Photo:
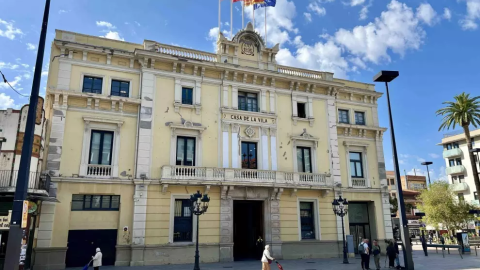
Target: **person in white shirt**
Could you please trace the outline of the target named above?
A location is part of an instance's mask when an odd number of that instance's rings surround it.
[[[261,261],[262,263],[262,270],[270,270],[270,264],[274,259],[270,254],[270,246],[268,245],[266,245],[262,257]],[[270,259],[270,263],[269,261]]]
[[[94,270],[99,270],[99,267],[102,266],[102,256],[103,256],[101,252],[100,248],[96,248],[96,252],[95,256],[92,256]]]

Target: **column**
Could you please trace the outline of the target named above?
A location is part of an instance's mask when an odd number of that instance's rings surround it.
[[[223,168],[229,168],[229,130],[230,124],[228,123],[222,123],[222,129],[223,131],[222,136],[223,134],[222,141],[222,150],[223,164]]]
[[[292,116],[294,117],[298,117],[297,101],[297,98],[294,94],[292,97]]]
[[[261,139],[262,143],[262,169],[265,170],[269,170],[269,155],[268,151],[269,147],[268,142],[268,134],[269,128],[265,127],[262,127],[261,130],[262,135]]]
[[[280,221],[280,202],[281,190],[279,195],[270,200],[270,216],[269,214],[270,222],[271,235],[266,235],[265,239],[267,243],[270,242],[271,244],[271,251],[274,257],[278,259],[282,259],[282,247]],[[276,190],[278,189],[273,189]],[[282,190],[284,189],[279,189]]]
[[[132,236],[132,252],[131,257],[130,266],[143,266],[144,264],[145,233],[147,208],[148,186],[149,182],[145,183],[145,181],[141,180],[134,181],[135,187],[134,202],[134,206]]]
[[[143,174],[148,178],[150,178],[151,154],[152,148],[152,141],[153,113],[155,94],[155,75],[145,72],[143,72],[142,80],[141,105],[139,129],[138,154],[136,179],[141,178]]]
[[[269,90],[270,102],[270,113],[274,114],[275,112],[276,107],[275,100],[275,91],[271,90]]]
[[[271,160],[271,170],[277,170],[277,158],[276,139],[276,129],[274,128],[270,128],[270,142]]]
[[[222,186],[220,206],[220,247],[219,258],[220,262],[229,262],[233,261],[233,201],[231,197],[227,196],[229,186]]]
[[[59,174],[63,145],[64,129],[65,129],[66,115],[67,108],[68,106],[66,102],[61,105],[59,104],[60,95],[55,93],[53,108],[52,124],[50,137],[48,147],[47,164],[46,168],[51,174],[53,171],[53,176],[58,176]],[[64,96],[64,102],[66,99]]]
[[[313,97],[310,97],[309,95],[308,100],[308,113],[307,118],[314,118],[313,111]]]
[[[181,79],[176,78],[175,81],[174,99],[174,103],[180,103],[181,105],[182,93]]]
[[[239,150],[239,137],[240,125],[238,124],[233,124],[232,127],[232,145],[231,149],[232,151],[231,160],[232,162],[231,167],[234,168],[239,168],[239,159],[238,159],[240,155]]]
[[[221,107],[226,108],[230,107],[228,105],[228,85],[223,85],[223,106]]]
[[[335,101],[333,98],[327,100],[328,121],[329,133],[330,159],[331,158],[331,176],[335,185],[343,183],[341,180],[340,165],[338,147],[338,140],[337,131],[336,124],[337,126],[336,111]]]
[[[117,178],[119,175],[119,163],[118,158],[119,160],[119,155],[121,139],[120,133],[122,124],[117,124],[117,127],[115,137],[115,145],[113,151],[115,151],[115,153],[113,156],[113,160],[112,177]]]
[[[51,242],[53,229],[54,217],[56,203],[44,201],[41,205],[41,215],[40,217],[37,238],[37,248],[46,248],[51,247]]]
[[[393,239],[393,229],[390,208],[390,202],[389,200],[390,196],[388,190],[388,183],[386,177],[386,173],[384,156],[383,149],[383,136],[382,138],[383,132],[381,131],[377,131],[376,142],[376,149],[378,165],[379,174],[382,205],[383,219],[385,231],[385,239]]]
[[[267,102],[266,97],[266,90],[261,90],[261,112],[265,113],[266,111],[267,113],[266,102]]]
[[[202,85],[200,81],[196,81],[195,96],[195,105],[201,105],[201,87]]]
[[[236,86],[232,86],[232,94],[231,98],[232,104],[231,102],[232,109],[238,109],[238,87]]]

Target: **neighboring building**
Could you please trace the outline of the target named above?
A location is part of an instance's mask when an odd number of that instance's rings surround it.
[[[418,198],[420,194],[421,190],[426,189],[427,185],[425,176],[407,175],[401,176],[402,192],[404,201],[406,208],[406,214],[409,230],[411,235],[420,235],[420,225],[419,219],[422,218],[414,215],[418,212],[417,208],[417,204],[421,202]],[[389,192],[392,197],[396,197],[397,193],[397,190],[394,171],[386,171]],[[393,217],[393,221],[394,227],[399,227],[399,222],[398,213],[397,211],[397,216]]]
[[[22,153],[23,141],[29,105],[25,105],[19,110],[12,109],[0,110],[0,129],[1,131],[0,166],[0,267],[4,259],[8,237],[10,217],[13,204],[13,196],[15,191],[20,163],[20,158]],[[48,200],[49,183],[46,177],[41,175],[43,164],[43,156],[45,144],[45,134],[47,122],[43,108],[43,103],[44,99],[40,97],[38,102],[33,143],[28,184],[28,198],[31,202],[32,210],[42,200]],[[30,215],[29,220],[31,223],[35,223],[35,215]],[[30,238],[28,243],[33,244],[33,238]],[[30,249],[27,255],[31,255]],[[30,261],[26,261],[28,267]]]
[[[58,203],[43,203],[37,236],[35,269],[62,269],[68,266],[83,266],[98,247],[102,248],[104,265],[147,265],[193,263],[197,221],[189,211],[190,195],[198,190],[211,198],[208,212],[200,217],[199,237],[202,263],[260,258],[255,243],[260,235],[272,247],[273,257],[284,259],[338,257],[342,254],[342,222],[332,211],[332,200],[340,194],[349,200],[349,214],[345,219],[346,234],[353,234],[355,242],[364,237],[383,241],[392,237],[382,138],[386,129],[379,126],[377,103],[382,94],[375,91],[374,85],[333,78],[335,74],[278,65],[275,59],[280,47],[267,48],[250,23],[230,41],[220,34],[216,54],[147,41],[137,44],[57,30],[50,56],[63,55],[50,64],[45,106],[46,116],[52,123],[47,133],[48,149],[46,169],[51,176]]]

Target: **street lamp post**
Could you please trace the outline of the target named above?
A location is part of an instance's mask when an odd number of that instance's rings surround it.
[[[344,200],[340,195],[339,198],[334,200],[332,203],[332,207],[333,211],[337,216],[341,217],[342,222],[342,226],[343,254],[343,263],[345,264],[349,264],[348,258],[347,255],[347,248],[345,238],[344,220],[344,216],[346,216],[348,212],[348,202],[346,198]]]
[[[397,180],[401,179],[400,175],[396,144],[394,130],[393,119],[391,110],[390,99],[389,94],[388,83],[392,81],[399,76],[399,71],[381,71],[372,79],[376,82],[385,82],[387,99],[387,103],[389,116],[389,123],[391,135],[392,151],[396,179],[397,191],[397,198],[399,207],[400,215],[401,236],[403,245],[403,253],[405,260],[405,268],[409,270],[414,270],[414,265],[412,255],[412,247],[408,243],[410,242],[408,241],[409,231],[407,225],[406,212],[401,182]]]
[[[190,198],[191,204],[190,208],[192,213],[193,214],[197,216],[196,240],[195,262],[194,266],[194,270],[200,270],[199,263],[199,251],[198,247],[199,239],[199,216],[207,212],[208,206],[210,199],[207,194],[202,194],[198,190],[196,194],[195,192]]]
[[[420,164],[426,166],[427,170],[428,180],[428,184],[431,185],[430,177],[429,174],[429,170],[428,166],[433,164],[433,162],[425,161],[427,162],[423,162]]]

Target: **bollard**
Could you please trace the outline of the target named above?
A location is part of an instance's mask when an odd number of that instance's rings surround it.
[[[477,251],[477,246],[475,244],[475,250],[476,256],[478,256]]]
[[[445,257],[445,253],[444,255],[445,248],[443,244],[442,253],[444,259]]]

